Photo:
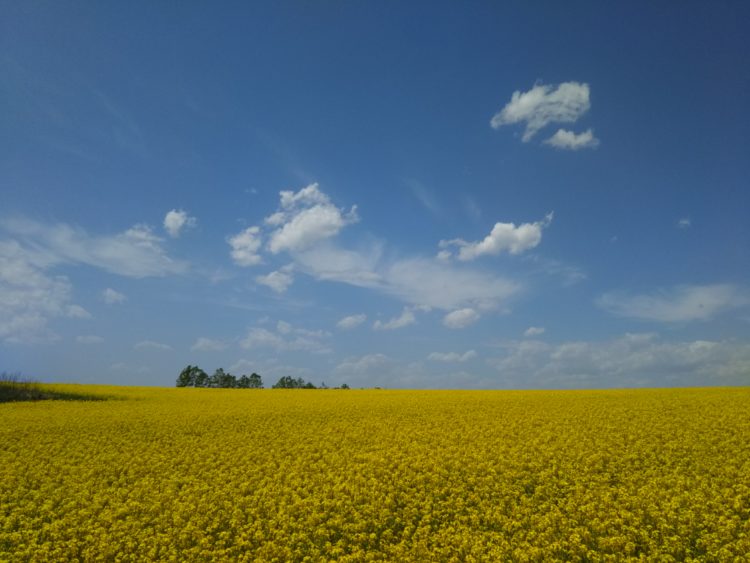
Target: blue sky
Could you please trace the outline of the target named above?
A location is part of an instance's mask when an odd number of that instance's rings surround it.
[[[170,386],[186,363],[262,375],[267,385],[286,374],[332,385],[438,388],[565,388],[750,384],[749,188],[750,172],[750,7],[740,2],[603,5],[599,3],[397,3],[291,2],[240,4],[70,4],[2,3],[0,46],[0,369],[43,380]]]

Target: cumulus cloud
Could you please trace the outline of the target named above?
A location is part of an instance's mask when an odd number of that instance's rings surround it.
[[[0,341],[21,343],[54,338],[54,334],[48,327],[49,320],[58,317],[67,316],[79,310],[71,303],[72,287],[66,276],[50,276],[43,270],[47,263],[37,255],[26,250],[16,241],[0,241]]]
[[[497,129],[505,125],[520,123],[527,124],[522,138],[523,142],[531,140],[538,131],[550,123],[571,123],[576,121],[590,109],[590,92],[588,83],[566,82],[556,86],[537,84],[528,92],[515,91],[512,95],[511,99],[504,108],[493,116],[490,123],[493,128]]]
[[[597,304],[606,311],[619,316],[659,322],[681,322],[701,320],[707,320],[725,311],[749,305],[750,297],[748,291],[731,284],[715,284],[713,285],[683,285],[649,294],[633,295],[620,292],[607,293],[598,298]]]
[[[377,319],[373,325],[374,330],[393,330],[400,329],[415,323],[416,319],[413,311],[409,308],[404,308],[400,316],[392,318],[389,321],[383,322]]]
[[[294,280],[294,277],[292,273],[293,267],[291,264],[276,271],[274,271],[266,275],[260,275],[255,278],[256,282],[270,288],[277,293],[284,293],[292,284]]]
[[[453,329],[462,329],[467,327],[476,322],[480,317],[478,312],[471,308],[463,308],[451,312],[444,316],[443,321],[444,326]]]
[[[245,267],[256,265],[262,263],[262,258],[258,253],[262,243],[260,232],[260,228],[256,226],[252,226],[229,238],[227,241],[231,248],[230,254],[233,260],[237,265]]]
[[[91,345],[100,344],[105,340],[101,336],[93,335],[82,335],[76,337],[76,342],[80,344]]]
[[[90,235],[82,229],[64,224],[45,224],[26,219],[13,219],[0,222],[2,228],[12,234],[27,251],[35,255],[35,261],[48,267],[65,263],[90,265],[115,274],[136,278],[155,277],[184,273],[188,267],[187,263],[169,257],[163,245],[163,239],[155,235],[148,225],[138,224],[123,232],[115,235],[96,236]]]
[[[171,237],[174,238],[178,238],[184,229],[191,228],[195,226],[197,222],[196,218],[188,215],[185,211],[173,209],[171,210],[165,215],[163,223],[164,228]]]
[[[295,328],[288,323],[280,322],[277,326],[276,332],[264,328],[256,327],[249,330],[245,337],[240,340],[240,346],[244,349],[268,349],[276,351],[304,351],[325,354],[330,353],[331,349],[327,343],[330,333],[324,331]]]
[[[750,363],[750,344],[744,343],[700,340],[669,342],[661,340],[657,334],[630,334],[608,341],[577,341],[553,344],[537,340],[526,340],[503,343],[503,356],[490,359],[490,364],[496,368],[500,378],[496,383],[501,387],[544,388],[578,388],[658,386],[727,385],[746,384]]]
[[[553,219],[554,215],[551,211],[540,221],[532,223],[524,223],[517,226],[513,223],[496,223],[490,233],[483,240],[475,242],[468,242],[461,239],[446,240],[440,241],[440,247],[444,249],[451,247],[458,247],[458,259],[464,261],[473,260],[483,255],[496,255],[505,252],[516,255],[535,247],[541,242],[543,229],[549,226]],[[448,258],[450,256],[443,254],[442,259]]]
[[[102,291],[102,298],[106,304],[110,305],[122,303],[127,299],[125,295],[111,288],[107,288]]]
[[[343,375],[366,375],[387,365],[391,362],[390,358],[379,352],[374,354],[369,354],[359,357],[354,357],[348,358],[336,366],[335,373]]]
[[[174,349],[166,344],[154,341],[148,340],[138,342],[133,347],[138,350],[146,350],[150,349],[153,350],[170,351]]]
[[[544,143],[558,149],[569,150],[579,150],[585,148],[596,148],[601,143],[594,135],[591,128],[586,131],[579,134],[563,129],[559,129],[554,135],[544,141]]]
[[[191,351],[222,351],[227,348],[227,344],[223,341],[210,339],[205,337],[198,337],[195,342],[191,347]]]
[[[343,227],[358,221],[355,205],[348,212],[333,205],[328,196],[319,189],[318,184],[314,183],[297,192],[285,191],[280,192],[280,210],[266,218],[266,223],[279,227],[270,234],[268,248],[272,254],[276,254],[283,251],[296,252],[309,248],[322,241],[337,235]]]
[[[473,349],[461,354],[454,352],[440,353],[442,352],[433,352],[428,356],[428,360],[449,363],[462,363],[475,358],[477,354]]]
[[[365,322],[368,317],[364,314],[358,314],[356,315],[347,316],[341,319],[337,322],[336,326],[341,329],[348,330],[355,328]]]
[[[533,327],[533,326],[528,328],[523,332],[524,337],[530,338],[532,337],[539,336],[545,333],[545,328],[541,327]]]
[[[691,227],[692,223],[691,219],[688,217],[683,217],[685,218],[680,218],[677,222],[677,227],[681,229],[686,229],[690,227]]]

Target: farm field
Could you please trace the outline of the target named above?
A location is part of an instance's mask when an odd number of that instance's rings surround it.
[[[740,561],[750,552],[750,388],[586,391],[537,391],[237,390],[48,386],[110,397],[105,401],[48,401],[0,404],[0,561],[502,561],[583,560]]]

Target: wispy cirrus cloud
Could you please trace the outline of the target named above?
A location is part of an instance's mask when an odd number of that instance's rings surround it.
[[[8,233],[25,248],[26,252],[34,255],[35,263],[49,267],[65,263],[89,265],[119,275],[137,278],[158,277],[187,272],[188,266],[186,262],[169,257],[162,238],[155,235],[149,225],[137,224],[123,232],[113,235],[92,235],[80,228],[61,223],[53,224],[42,223],[28,219],[15,219],[0,220],[0,228]]]
[[[712,285],[682,285],[648,294],[633,295],[623,292],[609,292],[599,297],[596,302],[599,307],[614,315],[656,322],[682,322],[707,320],[723,312],[750,305],[750,292],[733,284],[714,284]]]

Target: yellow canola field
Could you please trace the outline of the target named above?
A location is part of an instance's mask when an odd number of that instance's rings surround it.
[[[235,390],[81,387],[76,390],[111,396],[109,400],[0,404],[0,561],[561,561],[745,561],[750,551],[750,388],[547,392],[331,390]]]

